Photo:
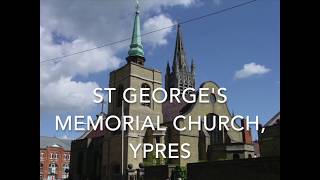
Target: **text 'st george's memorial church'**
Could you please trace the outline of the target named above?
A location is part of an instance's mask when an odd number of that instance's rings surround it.
[[[162,87],[162,75],[160,71],[143,66],[146,60],[141,39],[140,26],[139,9],[137,8],[134,21],[134,25],[131,42],[126,64],[118,69],[110,72],[109,88],[116,88],[112,95],[112,102],[108,106],[108,112],[102,112],[98,115],[106,117],[113,115],[120,117],[123,115],[129,115],[133,117],[139,116],[140,120],[144,120],[146,116],[150,116],[153,121],[159,118],[162,127],[166,127],[166,131],[147,129],[143,131],[127,129],[124,133],[124,146],[122,155],[122,134],[121,130],[117,131],[99,130],[101,129],[87,131],[80,137],[72,142],[71,149],[71,155],[70,178],[73,180],[80,180],[93,179],[106,180],[119,179],[130,163],[133,169],[137,169],[142,162],[146,166],[164,164],[172,164],[184,166],[191,162],[208,161],[225,159],[248,158],[252,157],[254,153],[253,145],[251,137],[251,131],[245,131],[239,132],[232,129],[228,131],[224,130],[220,131],[216,130],[209,132],[203,129],[199,131],[196,127],[191,129],[191,131],[177,131],[172,124],[173,118],[179,115],[189,116],[193,117],[204,116],[210,117],[215,116],[227,116],[231,118],[232,116],[228,109],[227,104],[216,103],[218,96],[212,93],[209,99],[210,103],[203,104],[198,102],[192,103],[186,103],[181,98],[181,104],[176,101],[171,103],[168,101],[162,104],[157,103],[150,99],[150,103],[123,103],[122,95],[124,90],[128,88],[134,88],[138,91],[142,88],[150,88],[151,93],[154,89]],[[169,88],[178,88],[182,90],[195,87],[195,65],[193,60],[189,69],[183,44],[180,25],[178,24],[175,50],[171,70],[168,62],[165,77],[165,87],[168,92]],[[180,145],[184,143],[189,143],[190,157],[186,159],[181,158],[171,159],[155,158],[153,153],[148,153],[147,158],[143,158],[143,153],[140,147],[136,158],[134,158],[134,153],[129,146],[130,143],[136,148],[138,144],[149,143],[153,144],[160,143],[176,143]],[[219,89],[218,85],[211,81],[203,82],[200,87]],[[179,120],[178,125],[189,127],[183,120]],[[156,99],[161,99],[162,94],[158,93]],[[246,126],[243,120],[240,126]],[[177,154],[181,154],[179,147]]]

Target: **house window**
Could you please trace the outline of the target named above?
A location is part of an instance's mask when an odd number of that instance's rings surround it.
[[[50,153],[50,159],[53,159],[53,153]]]
[[[149,95],[147,96],[142,97],[142,100],[147,101],[149,102],[141,103],[143,106],[149,106],[150,108],[150,86],[148,84],[144,83],[143,83],[141,87],[142,88],[147,88],[141,91],[143,92],[141,93]]]
[[[70,160],[70,155],[68,154],[64,154],[64,160]]]
[[[57,168],[58,168],[57,164],[53,163],[52,162],[49,166],[49,174],[57,174]]]
[[[63,166],[62,179],[67,179],[69,175],[69,164],[64,164]]]
[[[56,152],[54,155],[54,159],[58,160],[56,159],[58,159],[58,154]]]
[[[63,174],[68,174],[69,170],[69,164],[64,164],[63,167]]]
[[[42,151],[40,154],[40,160],[43,160],[44,158],[44,153]]]
[[[43,170],[43,163],[40,163],[40,172],[44,171]]]

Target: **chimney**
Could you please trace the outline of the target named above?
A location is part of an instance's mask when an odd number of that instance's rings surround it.
[[[251,129],[250,127],[248,131],[247,128],[247,121],[244,119],[242,119],[241,122],[241,126],[244,128],[242,132],[243,142],[245,144],[250,144],[254,143],[252,141]]]

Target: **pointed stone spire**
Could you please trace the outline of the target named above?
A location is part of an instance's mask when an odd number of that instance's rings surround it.
[[[166,74],[170,74],[170,66],[168,61],[167,63],[166,70]]]
[[[187,66],[185,53],[183,45],[183,41],[181,32],[180,28],[180,24],[178,24],[177,29],[177,33],[175,49],[174,54],[174,65],[178,65],[178,67],[175,67],[181,70],[184,70],[188,72],[188,66]]]
[[[140,20],[139,13],[140,15],[139,6],[139,2],[137,1],[135,17],[134,21],[134,25],[131,42],[129,52],[128,50],[128,55],[127,59],[128,63],[130,62],[134,62],[143,65],[145,60],[144,55],[144,53],[141,38],[140,24]]]
[[[191,72],[194,76],[195,74],[195,66],[194,59],[192,57],[191,68]]]
[[[170,75],[166,76],[166,89],[171,88],[179,88],[181,92],[187,88],[194,88],[195,84],[195,65],[192,61],[192,65],[188,66],[186,59],[186,54],[184,49],[182,35],[180,27],[180,23],[177,26],[177,34],[175,47],[173,60],[172,67],[172,71]],[[191,72],[190,73],[189,68],[191,68]]]

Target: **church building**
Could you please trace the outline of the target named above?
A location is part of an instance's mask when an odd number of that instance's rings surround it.
[[[150,103],[127,103],[123,101],[122,96],[123,91],[128,88],[134,88],[138,91],[142,88],[150,88],[150,90],[144,93],[150,94],[154,89],[162,87],[162,73],[158,70],[145,66],[146,57],[143,48],[140,29],[140,25],[139,8],[137,8],[135,16],[131,42],[126,60],[126,64],[110,73],[109,87],[117,89],[112,95],[112,103],[108,103],[108,111],[98,114],[106,117],[113,115],[120,117],[123,115],[138,116],[142,119],[149,115],[153,121],[160,116],[161,127],[164,127],[165,131],[148,129],[143,131],[127,129],[124,133],[124,137],[122,140],[122,131],[94,130],[87,131],[80,137],[72,142],[71,149],[70,179],[75,180],[80,180],[93,179],[106,180],[119,179],[125,172],[129,164],[134,169],[138,169],[141,164],[148,166],[164,164],[171,164],[183,166],[193,162],[247,158],[253,157],[254,153],[253,143],[251,137],[251,130],[239,132],[231,129],[221,131],[215,130],[211,132],[194,128],[190,131],[185,131],[181,132],[173,128],[172,121],[174,117],[180,115],[196,117],[201,116],[205,116],[209,118],[215,116],[227,116],[231,118],[232,114],[229,111],[226,103],[221,104],[216,102],[219,97],[212,93],[209,99],[211,103],[187,103],[182,100],[179,104],[177,101],[171,102],[167,101],[161,104],[157,103],[150,99]],[[178,88],[182,91],[187,88],[195,88],[195,65],[194,61],[188,66],[180,24],[178,24],[175,48],[173,57],[172,68],[167,64],[164,86],[169,93],[169,88]],[[153,152],[148,153],[147,158],[143,158],[143,153],[140,149],[134,159],[134,152],[130,149],[129,144],[136,146],[141,143],[150,143],[154,144],[159,143],[177,143],[180,145],[184,143],[189,143],[190,157],[186,159],[181,158],[175,159],[171,159],[155,158]],[[219,89],[218,85],[210,80],[202,83],[200,87]],[[182,126],[187,126],[183,120],[179,120],[178,124]],[[239,126],[245,126],[245,121],[242,120]],[[156,96],[161,99],[162,94],[158,93]],[[180,149],[177,154],[181,154]],[[139,99],[139,93],[136,98]]]

